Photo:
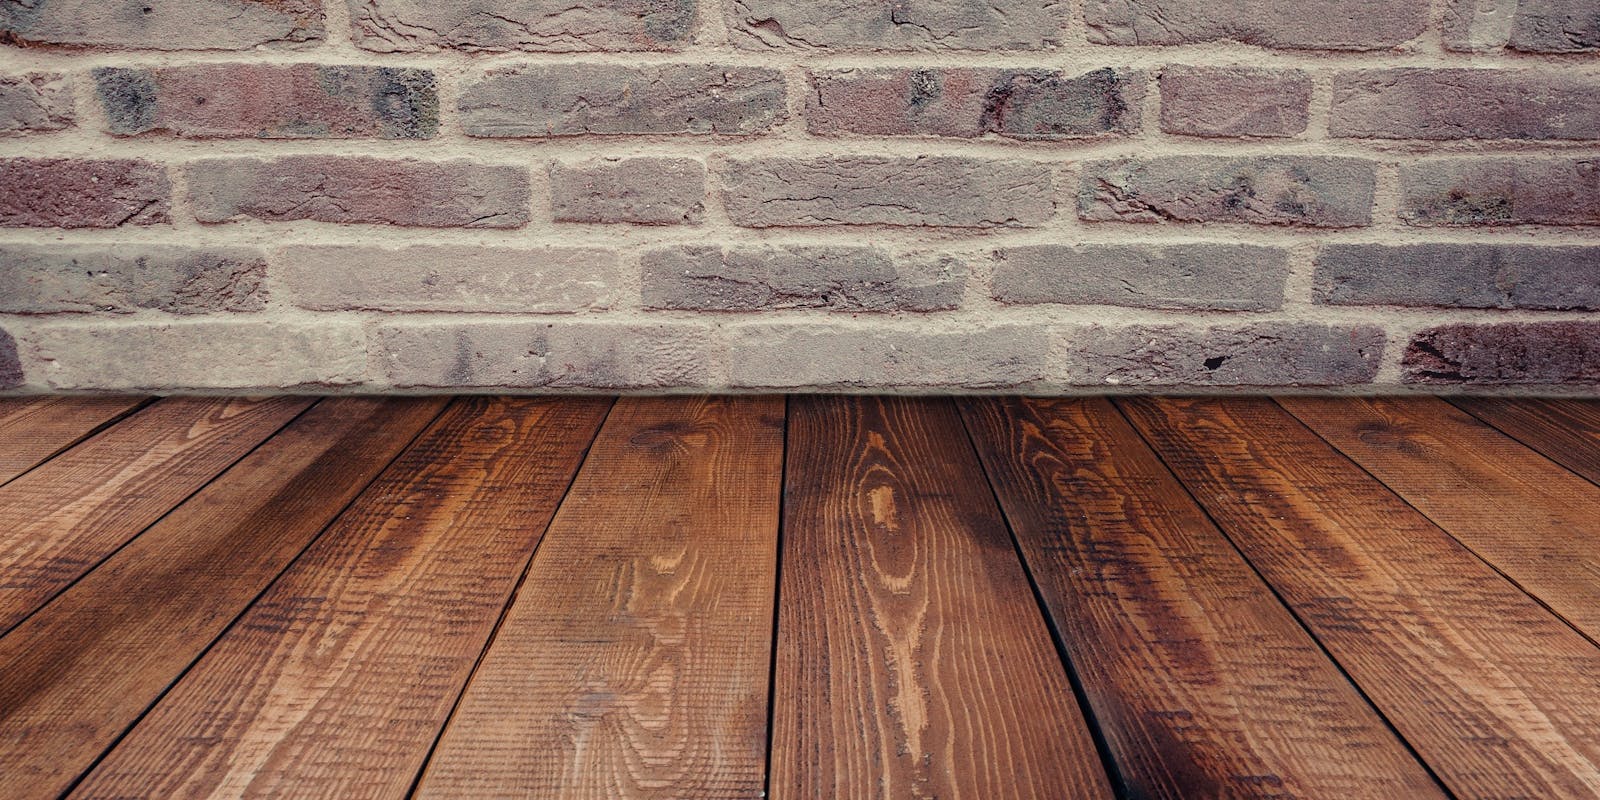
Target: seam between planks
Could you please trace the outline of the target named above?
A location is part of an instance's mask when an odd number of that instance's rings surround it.
[[[57,457],[123,421],[134,414],[165,398],[157,396],[148,396],[123,411],[100,423],[75,439],[59,448],[29,468],[6,480],[0,482],[1,488],[44,466]]]
[[[781,614],[784,550],[788,488],[788,469],[790,450],[790,411],[793,397],[784,395],[784,423],[781,452],[778,500],[778,520],[774,559],[773,582],[773,597],[770,634],[766,714],[766,744],[764,755],[762,798],[771,797],[773,753],[775,745],[776,675],[778,663],[779,629]]]
[[[1504,429],[1491,420],[1481,416],[1468,407],[1449,397],[1441,397],[1440,399],[1448,403],[1454,408],[1472,417],[1485,425],[1498,432],[1560,468],[1591,484],[1600,490],[1600,482],[1567,466],[1546,453],[1541,449],[1510,431]],[[1528,398],[1546,402],[1554,398]],[[1478,399],[1501,400],[1507,398],[1480,398]]]

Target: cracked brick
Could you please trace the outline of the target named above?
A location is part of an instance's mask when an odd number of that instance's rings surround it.
[[[0,77],[0,137],[61,130],[71,127],[76,119],[70,81],[59,73],[33,72]]]
[[[633,158],[592,160],[582,162],[553,164],[550,173],[554,217],[557,222],[666,224],[698,224],[703,218],[705,195],[705,167],[700,161],[691,159]]]
[[[1159,80],[1162,131],[1175,134],[1204,137],[1290,137],[1303,133],[1308,125],[1312,85],[1305,71],[1223,67],[1169,66],[1162,71]]]
[[[1450,324],[1427,329],[1414,335],[1401,360],[1407,384],[1452,385],[1560,386],[1600,384],[1600,322],[1562,322],[1518,323],[1490,324]]]
[[[1326,228],[1358,227],[1370,224],[1375,191],[1375,164],[1362,158],[1293,156],[1249,157],[1171,156],[1154,158],[1091,162],[1084,166],[1078,201],[1079,215],[1083,220],[1152,223],[1228,222]]]
[[[1369,326],[1346,327],[1296,323],[1256,323],[1212,326],[1190,324],[1114,326],[1091,326],[1069,334],[1065,367],[1068,384],[1087,386],[1184,386],[1239,387],[1334,386],[1368,384],[1375,378],[1386,338],[1381,328]]]
[[[112,248],[98,245],[13,245],[0,245],[0,312],[26,314],[77,312],[128,313],[146,308],[177,314],[259,311],[265,306],[266,259],[260,251],[250,248],[120,244]]]
[[[1265,311],[1281,307],[1288,270],[1287,250],[1253,245],[1195,244],[1166,245],[1122,245],[1118,244],[1036,245],[1010,247],[996,252],[993,297],[1006,304],[1084,304],[1166,309],[1197,309],[1227,311]]]
[[[752,311],[790,309],[818,309],[855,312],[933,311],[957,308],[965,288],[969,270],[958,257],[936,254],[906,254],[897,256],[875,247],[798,245],[771,245],[724,247],[691,245],[654,249],[643,254],[643,300],[646,308],[709,311]]]
[[[63,158],[0,158],[0,227],[116,228],[124,225],[145,226],[170,223],[170,184],[163,166],[140,160],[98,160]]]
[[[737,46],[748,49],[825,49],[845,51],[947,51],[952,50],[1031,51],[1054,49],[1061,44],[1070,12],[1069,4],[1055,0],[898,0],[888,3],[847,0],[732,0],[728,13],[729,29]]]
[[[378,52],[410,52],[439,50],[576,52],[589,51],[665,51],[682,49],[693,42],[697,0],[476,0],[470,3],[427,0],[347,0],[355,42],[361,47]]]

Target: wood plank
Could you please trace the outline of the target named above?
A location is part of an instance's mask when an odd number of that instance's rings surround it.
[[[0,640],[0,776],[0,796],[16,800],[57,797],[82,775],[305,547],[442,409],[444,400],[339,398],[322,401]]]
[[[1468,547],[1591,638],[1600,641],[1600,550],[1595,544],[1600,535],[1600,488],[1441,399],[1427,397],[1330,399],[1285,397],[1280,403],[1315,432]]]
[[[183,797],[239,798],[291,796],[387,798],[406,796],[609,405],[608,399],[460,399],[359,497],[76,788],[72,798]]]
[[[305,410],[314,401],[302,398],[244,399],[212,398],[168,398],[138,412],[121,423],[0,488],[0,632],[7,631]]]
[[[1137,427],[1319,640],[1455,795],[1462,798],[1589,797],[1600,792],[1600,695],[1574,688],[1600,686],[1600,651],[1270,400],[1143,400],[1122,402]]]
[[[420,784],[419,797],[714,798],[758,797],[765,781],[768,695],[783,449],[784,400],[780,398],[623,398],[613,410],[533,560],[528,576],[466,692]]]
[[[112,397],[52,397],[0,398],[0,485],[5,484],[86,438],[100,428],[119,419],[145,402],[142,398]]]
[[[1015,550],[952,403],[944,399],[795,397],[790,402],[770,794],[777,798],[1109,798],[1107,777]]]
[[[1459,407],[1592,482],[1600,486],[1600,401],[1548,400],[1525,398],[1454,398],[1450,401]]]
[[[1282,796],[1387,800],[1444,796],[1435,782],[1107,400],[1007,398],[966,401],[961,406],[975,444],[1113,755],[1127,795],[1143,798]]]

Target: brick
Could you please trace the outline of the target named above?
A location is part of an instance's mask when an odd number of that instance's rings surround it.
[[[682,49],[693,42],[697,0],[475,0],[469,3],[428,0],[347,0],[355,42],[361,47],[378,52],[412,52],[437,50],[578,52],[585,51],[657,51]]]
[[[1231,311],[1274,310],[1282,305],[1288,270],[1288,251],[1266,247],[1214,244],[1135,245],[1088,244],[1084,245],[1037,245],[1006,248],[996,252],[993,297],[1000,302],[1012,304],[1091,304],[1166,309],[1197,309]]]
[[[1375,377],[1386,337],[1377,327],[1343,327],[1283,322],[1219,326],[1178,325],[1089,326],[1069,338],[1065,368],[1068,382],[1075,385],[1220,387],[1327,386],[1369,384]]]
[[[1079,216],[1089,221],[1158,222],[1228,222],[1327,228],[1355,227],[1371,224],[1375,179],[1373,162],[1353,158],[1296,156],[1250,157],[1174,156],[1086,163],[1079,192]]]
[[[140,160],[101,160],[58,158],[0,158],[0,227],[114,228],[125,225],[145,226],[169,223],[171,187],[163,166]]]
[[[553,213],[556,221],[589,223],[698,224],[703,218],[705,195],[705,167],[699,160],[667,158],[597,159],[575,163],[554,163],[550,171]]]
[[[568,247],[514,248],[449,245],[424,245],[390,249],[363,245],[314,245],[288,247],[279,255],[274,275],[296,306],[319,311],[362,310],[388,311],[560,313],[609,308],[613,303],[623,280],[616,252],[601,248]]]
[[[1317,258],[1315,288],[1317,302],[1332,305],[1392,305],[1396,306],[1557,310],[1600,310],[1600,247],[1430,243],[1415,245],[1342,244],[1324,246]]]
[[[567,64],[563,65],[532,65],[493,70],[465,86],[459,105],[464,131],[474,137],[547,137],[598,134],[614,135],[685,134],[748,135],[768,131],[788,118],[785,81],[780,72],[768,68],[715,65],[679,64],[632,66],[605,64]]]
[[[1408,224],[1416,226],[1497,226],[1531,224],[1568,225],[1600,225],[1600,159],[1564,158],[1526,159],[1521,157],[1435,160],[1405,165],[1402,170],[1403,189],[1399,216]]]
[[[1600,140],[1600,83],[1566,78],[1561,75],[1527,70],[1402,68],[1339,73],[1336,77],[1328,130],[1334,137],[1439,140],[1461,139]]]
[[[267,390],[326,387],[362,383],[366,374],[366,347],[361,325],[356,321],[320,320],[312,322],[266,321],[195,321],[159,324],[135,323],[114,325],[79,323],[36,326],[25,349],[42,374],[35,376],[57,390]]]
[[[575,322],[531,323],[520,320],[464,323],[409,322],[384,326],[376,332],[376,357],[389,381],[398,387],[423,388],[646,389],[709,386],[712,382],[711,368],[717,354],[708,327],[697,323]]]
[[[257,311],[265,306],[266,260],[260,252],[250,248],[119,244],[113,247],[94,245],[18,245],[0,245],[0,312],[34,314],[69,312],[131,312],[147,308],[178,314]]]
[[[0,329],[0,390],[15,388],[25,383],[26,377],[20,362],[17,345],[13,336],[4,329]]]
[[[427,70],[365,66],[237,64],[204,64],[150,69],[102,68],[94,70],[97,93],[113,134],[134,135],[157,132],[192,138],[335,138],[426,139],[437,134],[439,105],[433,72]]]
[[[1575,53],[1600,51],[1600,11],[1591,0],[1520,0],[1507,41],[1511,48],[1519,51],[1539,53]]]
[[[1055,49],[1062,41],[1071,12],[1067,3],[1056,0],[897,0],[893,3],[857,2],[846,0],[732,0],[727,21],[736,46],[748,49],[778,49],[858,51],[948,51],[952,50],[1029,51]]]
[[[1257,0],[1085,0],[1084,12],[1090,43],[1118,45],[1178,45],[1228,40],[1270,48],[1325,50],[1375,50],[1393,48],[1422,34],[1428,25],[1429,0],[1304,0],[1300,2],[1261,2]]]
[[[741,389],[855,389],[932,388],[1011,389],[1041,382],[1050,358],[1050,334],[1044,326],[1000,325],[962,330],[944,326],[933,329],[869,327],[839,323],[754,323],[728,327],[730,384]]]
[[[61,74],[34,72],[17,75],[0,76],[0,137],[61,130],[71,127],[75,119],[70,81]]]
[[[324,38],[322,0],[145,0],[141,2],[107,2],[103,0],[37,0],[33,2],[7,2],[0,5],[0,42],[23,46],[47,45],[117,49],[185,50],[247,50],[262,46],[291,46]]]
[[[1410,341],[1402,360],[1405,382],[1416,384],[1445,385],[1518,385],[1551,386],[1600,384],[1600,322],[1545,322],[1541,323],[1463,324],[1445,325],[1421,331]]]
[[[1050,140],[1087,138],[1136,132],[1139,127],[1145,80],[1143,73],[1102,69],[1076,76],[1044,70],[941,69],[880,68],[812,72],[813,92],[808,96],[806,114],[808,131],[821,135],[924,135],[972,138],[991,133],[1022,140]]]
[[[194,162],[189,166],[190,198],[197,220],[213,224],[247,217],[270,221],[312,220],[337,223],[366,223],[430,227],[516,228],[529,221],[529,177],[524,168],[462,160],[435,162],[335,156],[309,155],[269,159],[219,159]]]
[[[643,301],[646,308],[709,311],[748,311],[790,309],[819,309],[860,312],[931,311],[953,309],[959,305],[969,275],[965,263],[951,256],[916,254],[897,257],[879,248],[854,246],[769,245],[726,248],[692,245],[654,249],[643,254]]]
[[[1053,192],[1049,166],[1037,162],[930,156],[907,158],[871,156],[841,156],[828,158],[782,158],[728,159],[719,170],[724,187],[723,200],[734,224],[750,227],[855,225],[869,224],[982,228],[1038,225],[1054,215]]]
[[[1169,66],[1162,71],[1159,80],[1161,99],[1161,128],[1167,133],[1204,137],[1291,137],[1302,133],[1307,129],[1312,86],[1308,75],[1300,70],[1281,70],[1229,67]]]

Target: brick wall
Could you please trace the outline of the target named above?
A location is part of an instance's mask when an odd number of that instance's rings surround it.
[[[648,390],[736,389],[1134,391],[1180,388],[1338,387],[1347,390],[1597,391],[1600,378],[1600,0],[586,0],[12,0],[0,4],[0,389],[19,390]]]

